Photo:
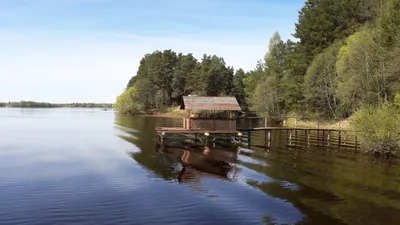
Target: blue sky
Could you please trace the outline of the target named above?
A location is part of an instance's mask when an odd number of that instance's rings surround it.
[[[144,54],[156,50],[171,49],[178,52],[191,53],[200,58],[203,53],[214,54],[224,57],[228,65],[247,70],[251,70],[267,51],[269,39],[275,31],[279,32],[283,39],[291,38],[298,15],[298,11],[305,2],[300,0],[283,0],[279,1],[265,0],[95,0],[0,0],[0,101],[15,101],[26,100],[56,102],[113,102],[116,96],[121,93],[130,77],[135,74],[139,61]]]

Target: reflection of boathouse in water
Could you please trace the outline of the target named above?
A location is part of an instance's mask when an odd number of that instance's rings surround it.
[[[240,111],[241,109],[235,97],[217,97],[183,96],[183,104],[181,105],[181,109],[186,111],[186,115],[183,121],[183,127],[157,127],[156,130],[162,139],[168,134],[188,134],[203,135],[207,136],[211,134],[219,134],[234,135],[239,133],[236,130],[236,118],[235,111]]]
[[[182,146],[183,147],[173,146],[169,146],[163,145],[161,152],[177,160],[181,160],[182,168],[179,173],[178,178],[179,182],[191,182],[196,180],[200,177],[206,174],[220,177],[226,179],[231,179],[234,177],[238,170],[235,165],[237,158],[237,149],[234,151],[222,150],[205,146],[198,145],[194,147]]]

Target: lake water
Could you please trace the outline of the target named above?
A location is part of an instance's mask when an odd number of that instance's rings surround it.
[[[308,144],[300,134],[289,145],[286,140],[286,133],[274,133],[270,147],[266,148],[259,146],[263,144],[263,133],[254,134],[253,144],[259,147],[238,147],[222,144],[203,146],[172,141],[168,148],[157,145],[158,138],[153,127],[181,125],[181,119],[121,116],[113,112],[96,109],[18,109],[0,108],[0,224],[300,224],[400,224],[400,167],[397,161],[378,160],[367,156],[362,156],[352,147],[339,147],[334,136],[330,143],[317,141],[315,137]],[[239,120],[238,127],[256,126],[259,121]]]

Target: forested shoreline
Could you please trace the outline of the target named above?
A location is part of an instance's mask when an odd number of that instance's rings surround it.
[[[18,102],[7,102],[9,103],[0,102],[0,107],[5,107],[26,108],[60,108],[64,107],[69,108],[113,108],[113,104],[111,103],[51,103],[43,102],[25,101],[22,101]]]
[[[218,56],[205,54],[201,59],[197,59],[191,54],[176,53],[172,50],[157,51],[145,55],[140,62],[137,73],[128,81],[126,93],[122,94],[116,102],[119,109],[132,112],[158,110],[173,105],[179,104],[183,95],[201,95],[208,96],[235,95],[244,111],[250,111],[263,116],[277,116],[296,114],[340,118],[347,117],[364,105],[374,105],[384,102],[391,102],[400,89],[399,72],[400,55],[399,0],[384,0],[380,1],[364,0],[331,1],[327,0],[309,0],[299,12],[299,17],[293,36],[300,41],[282,40],[277,31],[270,40],[269,48],[264,58],[255,63],[255,69],[248,71],[227,66],[223,58]]]
[[[385,143],[386,149],[400,148],[400,128],[391,126],[378,126],[384,124],[395,124],[400,121],[399,105],[400,104],[400,0],[308,0],[300,11],[293,36],[298,40],[282,40],[277,31],[272,37],[265,57],[257,62],[254,70],[246,71],[228,66],[222,57],[204,54],[201,59],[197,59],[191,54],[177,53],[171,50],[157,51],[145,55],[141,61],[137,72],[129,81],[125,91],[116,100],[115,108],[122,113],[134,114],[139,112],[160,111],[167,107],[179,104],[183,95],[217,96],[232,95],[236,97],[245,112],[270,117],[300,116],[338,118],[348,118],[356,112],[357,118],[353,118],[354,127],[375,128],[376,142]],[[364,136],[365,142],[372,137]],[[375,115],[386,115],[379,119]],[[380,122],[377,126],[375,119]]]

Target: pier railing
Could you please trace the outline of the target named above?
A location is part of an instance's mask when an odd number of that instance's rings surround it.
[[[236,119],[223,119],[197,118],[191,118],[187,120],[188,127],[186,127],[190,130],[196,130],[223,131],[235,131],[236,129]]]
[[[291,116],[285,117],[280,117],[274,116],[276,117],[250,117],[253,119],[258,119],[263,123],[258,125],[261,126],[267,127],[272,124],[275,125],[280,125],[284,127],[301,128],[301,127],[312,128],[322,128],[329,129],[348,130],[348,122],[343,118],[336,118],[314,117],[289,117]]]

